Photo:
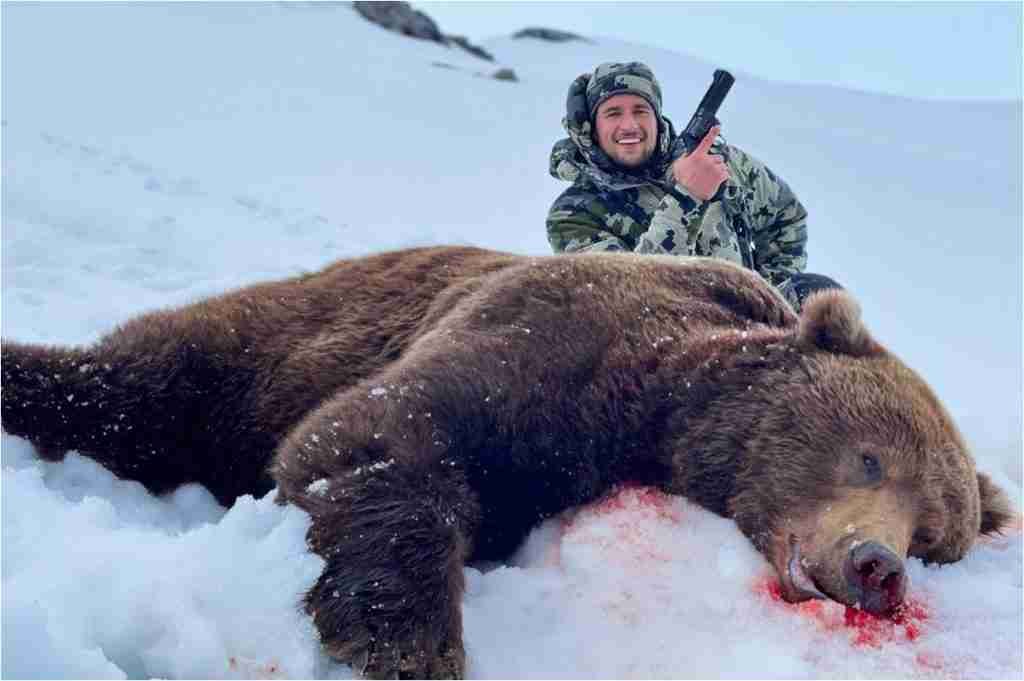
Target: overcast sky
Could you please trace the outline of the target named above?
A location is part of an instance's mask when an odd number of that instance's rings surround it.
[[[413,2],[413,6],[428,13],[445,33],[468,35],[474,41],[507,35],[529,25],[567,30],[590,36],[604,36],[687,53],[724,67],[775,80],[837,84],[863,90],[928,98],[1021,98],[1022,11],[1020,2],[985,3],[981,2],[705,2]]]

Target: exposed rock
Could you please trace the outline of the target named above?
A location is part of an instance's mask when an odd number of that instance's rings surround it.
[[[515,72],[512,68],[501,68],[493,73],[491,77],[497,80],[500,80],[514,82],[518,82],[519,80]]]
[[[364,18],[389,30],[408,36],[428,40],[445,44],[444,38],[437,25],[431,18],[424,13],[411,8],[408,2],[385,1],[377,2],[355,1],[352,6]]]
[[[484,49],[474,45],[464,36],[445,35],[440,30],[436,22],[425,13],[412,8],[408,2],[394,1],[362,1],[358,0],[352,3],[353,8],[364,18],[386,29],[411,37],[432,41],[449,47],[453,44],[479,58],[489,61],[494,61],[494,57]]]
[[[494,61],[494,56],[482,48],[471,44],[465,36],[445,35],[446,39],[470,53],[480,58],[490,61]]]
[[[490,73],[479,71],[473,71],[471,72],[464,68],[442,61],[434,61],[430,63],[433,67],[470,73],[475,77],[484,78],[491,78],[497,80],[511,82],[518,82],[519,78],[512,68],[504,67]]]
[[[522,38],[533,38],[553,42],[582,41],[590,44],[592,41],[582,36],[567,31],[538,27],[528,27],[517,32],[512,37],[517,39]]]

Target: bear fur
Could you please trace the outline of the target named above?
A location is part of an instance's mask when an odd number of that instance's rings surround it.
[[[31,440],[42,457],[58,459],[70,448],[86,452],[119,475],[140,481],[158,494],[190,481],[206,485],[222,503],[277,487],[278,501],[297,504],[312,516],[307,542],[327,563],[305,601],[327,652],[368,676],[461,676],[465,670],[460,608],[465,562],[506,557],[539,521],[570,507],[591,502],[623,482],[655,485],[731,518],[775,567],[786,599],[826,597],[882,614],[900,607],[906,588],[905,557],[942,562],[960,560],[980,534],[996,532],[1012,518],[1008,500],[975,465],[948,413],[921,379],[870,337],[848,293],[828,290],[810,298],[799,318],[771,286],[748,270],[717,260],[614,254],[526,257],[462,247],[435,247],[344,260],[314,274],[253,286],[184,307],[134,318],[88,348],[55,348],[3,342],[3,429]]]

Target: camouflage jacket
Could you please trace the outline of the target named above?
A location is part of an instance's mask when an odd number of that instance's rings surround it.
[[[574,106],[571,87],[567,116],[562,122],[570,136],[555,143],[550,160],[550,173],[573,184],[554,201],[547,218],[548,239],[555,252],[615,251],[720,257],[750,267],[777,286],[806,267],[806,211],[785,182],[758,160],[719,139],[711,151],[725,156],[730,175],[718,200],[700,201],[674,182],[670,163],[686,151],[666,116],[659,119],[659,142],[651,162],[638,173],[627,173],[613,163],[593,141],[589,116]],[[584,75],[572,86],[585,85]]]

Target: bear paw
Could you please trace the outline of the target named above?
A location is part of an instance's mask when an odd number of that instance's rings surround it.
[[[391,622],[372,617],[366,618],[361,622],[335,628],[329,635],[317,614],[313,613],[325,652],[332,657],[351,666],[354,672],[364,678],[378,679],[385,678],[454,679],[463,678],[465,674],[465,655],[460,641],[439,632],[437,622],[414,622],[407,619]]]
[[[306,609],[313,618],[326,653],[351,666],[356,673],[368,678],[460,678],[464,676],[465,658],[461,637],[460,583],[461,565],[449,572],[457,578],[452,580],[431,561],[411,563],[401,568],[393,563],[385,567],[365,565],[361,567],[356,563],[329,563],[317,583],[306,596]]]

